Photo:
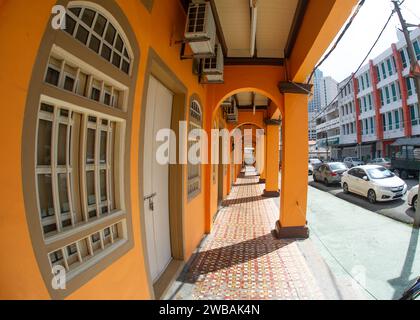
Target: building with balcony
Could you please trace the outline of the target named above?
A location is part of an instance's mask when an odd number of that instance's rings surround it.
[[[256,270],[271,269],[260,265],[266,257],[286,255],[275,264],[283,269],[290,256],[290,250],[272,253],[285,245],[279,240],[308,238],[307,211],[308,106],[305,81],[356,5],[357,0],[287,0],[243,1],[133,0],[45,1],[0,0],[0,36],[8,42],[2,46],[0,64],[0,93],[5,103],[0,110],[0,144],[4,151],[0,163],[0,299],[159,299],[191,258],[205,235],[214,232],[213,225],[222,202],[228,198],[242,173],[242,198],[236,199],[231,221],[216,230],[230,230],[229,235],[223,231],[214,249],[201,254],[197,282],[214,283],[206,277],[221,269],[219,285],[224,287],[213,298],[224,299],[228,289],[249,298],[261,298],[258,291],[291,286],[279,276],[253,283],[258,289],[237,288],[228,279],[227,267],[242,266],[241,277],[254,278]],[[247,177],[241,162],[234,161],[237,154],[243,157],[242,141],[229,136],[227,141],[212,136],[214,129],[226,129],[230,134],[252,130],[251,139],[246,146],[258,151],[256,158],[260,160],[255,176]],[[199,143],[203,143],[199,161],[186,161],[185,154]],[[279,128],[280,124],[282,152],[281,183],[279,177]],[[299,272],[294,269],[280,274],[293,274],[292,283]],[[279,208],[268,198],[280,196]],[[196,129],[203,129],[206,135],[195,136]],[[310,273],[311,265],[304,266],[304,273]],[[246,267],[255,260],[257,269]],[[256,129],[262,129],[264,134],[257,135]],[[305,282],[302,276],[296,286]],[[206,145],[204,137],[211,137]]]
[[[400,32],[398,36],[399,41],[381,54],[364,65],[358,72],[339,83],[339,92],[338,103],[340,123],[340,145],[337,149],[337,153],[341,159],[348,156],[359,157],[366,161],[373,158],[389,156],[388,146],[398,138],[420,136],[419,107],[414,80],[408,77],[409,73],[409,61],[406,43]],[[420,27],[409,33],[414,47],[417,60],[420,60]]]
[[[337,98],[338,88],[338,83],[333,78],[328,76],[319,80],[320,85],[313,90],[318,89],[318,94],[320,97],[320,110],[323,110],[322,114],[313,121],[316,126],[316,139],[318,148],[324,148],[327,154],[326,157],[336,158],[336,154],[332,152],[334,146],[339,144],[340,132],[339,123],[338,102],[333,100]]]
[[[338,105],[338,101],[334,101],[325,111],[322,116],[318,117],[316,120],[317,142],[317,147],[326,149],[327,153],[327,158],[336,159],[338,158],[337,149],[334,147],[340,144],[340,123]]]

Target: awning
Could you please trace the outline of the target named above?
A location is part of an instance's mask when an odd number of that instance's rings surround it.
[[[391,144],[389,145],[394,146],[402,146],[407,145],[420,146],[420,137],[416,137],[412,138],[399,138],[394,142]]]

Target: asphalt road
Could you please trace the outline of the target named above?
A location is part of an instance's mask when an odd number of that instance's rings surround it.
[[[388,217],[412,225],[415,213],[412,208],[407,205],[407,194],[403,196],[403,198],[397,200],[386,202],[379,202],[375,204],[372,204],[368,202],[367,198],[354,194],[345,194],[339,184],[328,186],[319,182],[314,182],[312,176],[308,176],[308,184],[313,187],[325,192],[329,193],[358,206],[371,211]],[[405,181],[408,186],[408,190],[419,182],[414,179],[406,179]]]

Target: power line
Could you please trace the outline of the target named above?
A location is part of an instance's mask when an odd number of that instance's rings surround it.
[[[325,61],[336,48],[339,43],[353,22],[355,18],[364,4],[366,0],[361,0],[357,6],[357,7],[351,18],[350,18],[345,27],[337,39],[334,44],[328,52],[322,59],[314,68],[311,73],[307,81],[308,85],[310,83],[313,76],[315,72]]]
[[[381,31],[373,44],[358,67],[352,74],[356,74],[361,68],[371,53],[378,42],[389,23],[395,12],[394,10],[393,10],[390,15]],[[352,77],[349,78],[349,79],[330,103],[316,114],[314,118],[310,121],[315,121],[320,115],[332,105],[334,104],[336,100],[340,95],[346,86],[352,81]]]

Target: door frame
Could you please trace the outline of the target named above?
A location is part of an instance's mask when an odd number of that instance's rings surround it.
[[[147,105],[147,95],[150,76],[154,77],[159,81],[174,94],[172,109],[171,128],[179,139],[179,121],[186,121],[186,116],[187,88],[177,77],[152,48],[149,48],[147,64],[145,74],[141,107],[140,121],[139,152],[138,166],[139,176],[139,201],[140,223],[141,236],[144,262],[149,290],[152,299],[159,299],[170,284],[182,269],[184,263],[185,255],[184,209],[184,204],[185,184],[184,179],[185,173],[185,166],[180,164],[169,164],[169,186],[176,186],[169,194],[169,213],[171,240],[172,261],[154,285],[151,275],[147,245],[145,223],[143,179],[143,165],[145,122],[146,109]],[[179,153],[179,143],[176,144],[177,156]]]

